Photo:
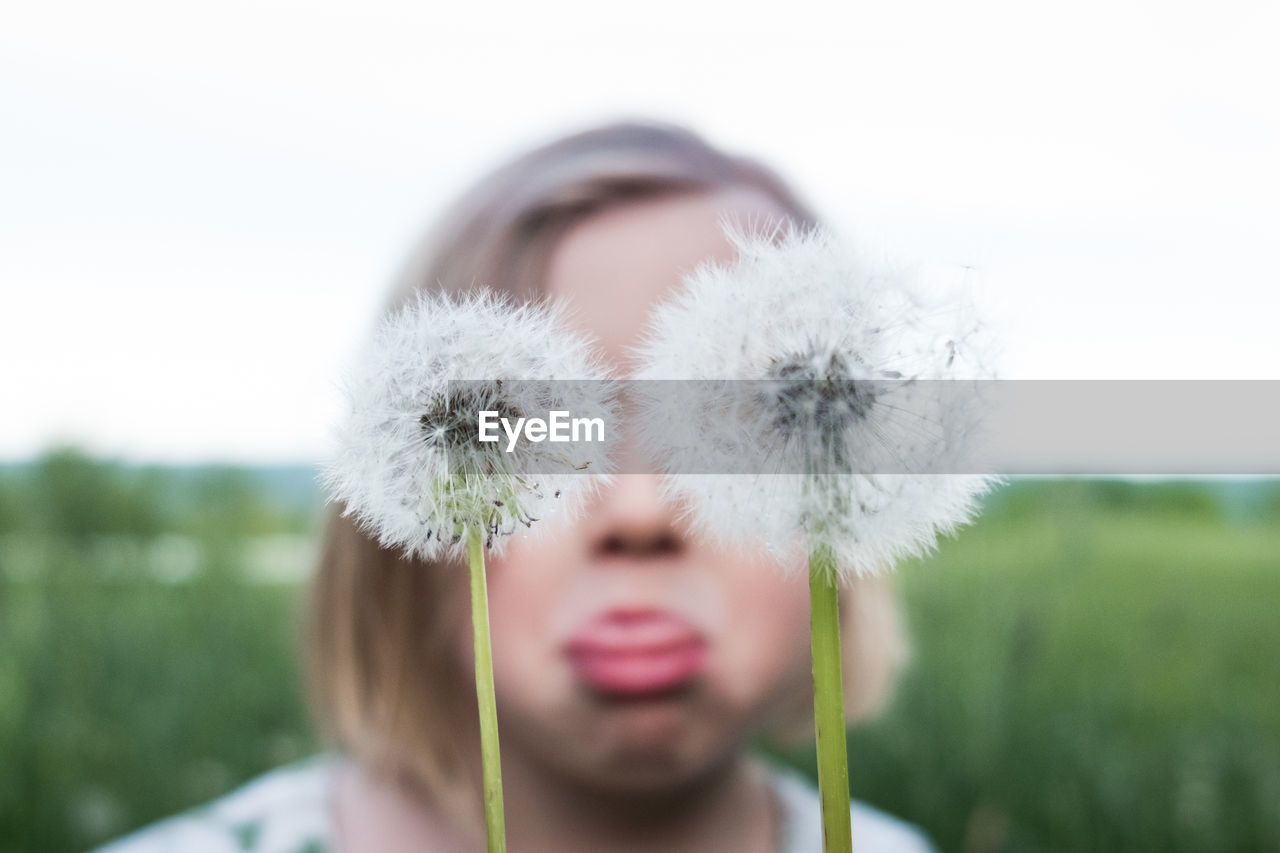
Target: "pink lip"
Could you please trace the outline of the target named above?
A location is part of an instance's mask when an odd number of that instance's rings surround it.
[[[611,610],[591,621],[572,636],[566,646],[566,655],[575,675],[588,686],[602,693],[625,697],[638,697],[670,691],[694,680],[704,668],[707,650],[705,637],[689,622],[672,613],[655,609]]]

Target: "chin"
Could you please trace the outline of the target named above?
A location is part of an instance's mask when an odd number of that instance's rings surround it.
[[[596,699],[591,722],[581,728],[572,747],[561,754],[567,758],[573,754],[579,759],[578,772],[590,777],[590,784],[619,793],[656,794],[696,782],[735,754],[742,739],[738,734],[740,727],[723,709],[711,710],[687,695],[623,700]]]
[[[694,751],[681,752],[671,749],[668,743],[656,749],[646,749],[630,746],[609,754],[604,761],[590,768],[581,778],[584,783],[601,792],[630,796],[658,796],[676,792],[705,778],[725,763],[727,756],[732,755],[734,750]]]

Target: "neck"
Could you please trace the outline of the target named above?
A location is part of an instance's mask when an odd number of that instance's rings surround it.
[[[554,850],[563,853],[608,850],[620,853],[683,853],[689,851],[731,851],[742,853],[774,851],[779,819],[765,773],[758,765],[738,755],[675,787],[637,791],[604,788],[504,756],[504,782],[509,846],[512,852]]]
[[[780,849],[783,815],[763,764],[737,752],[692,778],[671,786],[652,785],[637,789],[605,786],[571,776],[530,757],[525,750],[506,748],[502,757],[506,831],[509,853],[596,853],[602,849],[622,853],[775,853]],[[445,811],[422,800],[402,785],[372,779],[352,764],[340,776],[333,792],[339,851],[375,849],[387,852],[484,850],[483,826],[461,827]],[[472,774],[478,789],[480,774],[478,754]]]
[[[775,853],[782,818],[763,767],[737,757],[676,790],[645,792],[610,792],[575,781],[535,772],[518,761],[504,762],[508,848],[513,853],[548,851],[583,853],[608,850],[620,853],[710,853],[717,850],[736,853]],[[485,849],[483,837],[459,829],[441,812],[408,793],[403,786],[370,778],[354,764],[341,769],[332,789],[337,851],[379,850],[394,853]]]

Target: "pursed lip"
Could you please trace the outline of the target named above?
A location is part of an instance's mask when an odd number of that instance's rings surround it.
[[[656,608],[618,608],[600,614],[575,631],[565,645],[565,655],[576,677],[588,687],[600,693],[624,698],[639,698],[667,693],[694,681],[704,669],[707,655],[707,639],[693,624],[677,614]]]

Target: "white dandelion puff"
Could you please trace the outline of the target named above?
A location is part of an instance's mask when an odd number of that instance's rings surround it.
[[[542,433],[514,451],[521,422],[559,412],[616,423],[616,389],[584,337],[568,329],[563,307],[520,303],[485,293],[472,296],[424,295],[382,323],[367,354],[347,383],[350,412],[339,432],[337,452],[323,475],[331,496],[382,544],[425,559],[465,552],[470,571],[475,680],[479,722],[487,849],[493,853],[505,851],[505,823],[485,570],[485,546],[501,547],[505,535],[530,526],[547,514],[572,512],[609,471],[609,436],[566,444]],[[509,443],[482,440],[481,412],[515,427]]]
[[[479,440],[479,413],[494,412],[495,419],[544,418],[554,409],[616,421],[615,390],[586,337],[568,329],[563,307],[541,303],[519,304],[486,293],[467,296],[423,295],[382,323],[368,351],[346,383],[349,412],[337,435],[337,450],[323,477],[332,497],[385,547],[396,547],[424,559],[464,550],[468,534],[480,529],[489,548],[500,549],[505,536],[552,515],[574,513],[610,469],[609,441],[522,442],[511,452],[506,435],[488,443]]]
[[[989,478],[931,473],[955,466],[971,425],[973,394],[921,392],[928,380],[976,379],[983,375],[978,328],[969,313],[935,299],[910,276],[872,266],[824,231],[781,227],[765,234],[728,231],[738,258],[731,264],[702,266],[686,279],[683,291],[656,311],[638,354],[644,366],[636,378],[686,382],[638,382],[640,440],[665,468],[668,496],[685,502],[700,528],[731,542],[762,541],[781,555],[808,550],[816,748],[824,845],[828,853],[852,853],[847,754],[843,706],[838,580],[882,570],[899,558],[933,548],[937,536],[968,520]]]
[[[780,554],[826,547],[835,557],[835,568],[843,577],[884,571],[899,559],[928,552],[939,533],[949,533],[972,517],[978,496],[992,485],[988,476],[937,473],[962,469],[977,410],[973,387],[957,381],[987,378],[987,338],[968,304],[904,271],[869,262],[824,230],[780,227],[764,232],[727,231],[738,255],[732,263],[703,265],[686,278],[681,292],[656,310],[638,354],[643,366],[636,379],[700,380],[682,383],[640,383],[640,439],[662,463],[670,496],[685,502],[700,528],[727,542],[762,541]]]

